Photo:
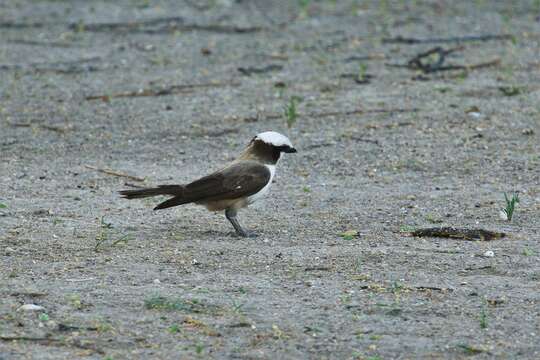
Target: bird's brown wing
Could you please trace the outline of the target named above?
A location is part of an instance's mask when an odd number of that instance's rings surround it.
[[[161,209],[193,202],[206,201],[215,201],[227,199],[234,199],[249,196],[255,194],[267,185],[271,177],[270,171],[266,166],[254,161],[242,161],[231,165],[210,175],[204,177],[184,186],[181,193],[174,197],[158,205],[155,209]]]

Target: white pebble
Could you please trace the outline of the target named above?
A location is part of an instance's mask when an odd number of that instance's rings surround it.
[[[33,304],[25,304],[23,305],[16,310],[19,311],[41,311],[45,310],[45,308],[41,306]]]
[[[158,279],[154,279],[153,282],[155,284],[159,284],[162,282]]]
[[[494,257],[494,252],[490,250],[486,251],[485,251],[483,255],[485,257]]]

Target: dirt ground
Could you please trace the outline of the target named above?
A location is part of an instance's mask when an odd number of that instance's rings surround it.
[[[0,3],[0,359],[418,359],[463,358],[540,359],[540,85],[540,5],[538,1],[243,1],[239,0],[175,1],[134,0],[115,1],[11,0]],[[259,237],[238,239],[224,216],[190,205],[159,212],[151,211],[159,199],[121,200],[116,191],[136,186],[189,182],[233,159],[256,133],[272,129],[287,134],[299,151],[282,158],[270,195],[264,202],[240,213],[239,220]],[[506,232],[506,238],[489,241],[409,237],[412,228],[451,226]],[[505,205],[503,192],[521,194],[512,223],[498,214]],[[424,72],[408,60],[437,46],[450,51],[438,65],[436,55],[421,59]],[[284,117],[284,108],[297,104],[297,116]],[[25,303],[43,307],[24,311]],[[108,169],[120,176],[96,170]]]

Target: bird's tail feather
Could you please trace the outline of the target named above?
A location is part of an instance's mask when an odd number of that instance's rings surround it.
[[[164,209],[185,204],[193,202],[191,199],[181,198],[183,197],[177,196],[160,203],[153,209],[156,210]]]
[[[182,192],[183,192],[184,186],[180,185],[161,185],[156,188],[146,188],[134,190],[123,190],[119,192],[124,198],[129,199],[134,199],[151,197],[155,196],[164,195],[181,196]]]

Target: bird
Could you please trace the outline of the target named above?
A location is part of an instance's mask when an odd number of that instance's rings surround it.
[[[297,153],[296,149],[286,135],[273,131],[265,131],[254,136],[247,146],[237,158],[219,170],[185,185],[160,185],[156,187],[131,190],[123,190],[119,192],[125,199],[137,199],[163,195],[171,197],[167,200],[158,204],[153,210],[159,210],[181,205],[192,203],[204,206],[210,211],[224,211],[226,217],[233,227],[237,235],[243,237],[252,237],[257,235],[247,231],[239,223],[237,217],[238,210],[246,207],[261,199],[268,193],[275,175],[277,165],[283,153]]]

